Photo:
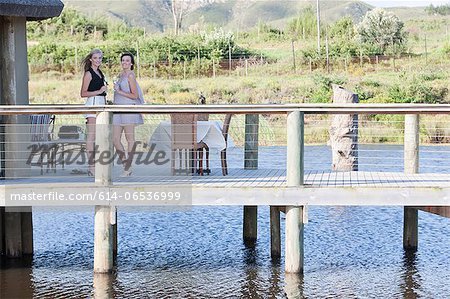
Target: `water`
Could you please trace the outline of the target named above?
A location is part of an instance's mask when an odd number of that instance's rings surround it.
[[[419,211],[419,250],[414,254],[405,254],[402,248],[403,207],[309,207],[309,223],[305,225],[305,274],[301,276],[284,274],[284,255],[280,261],[270,261],[269,207],[258,208],[258,241],[252,249],[242,243],[242,207],[195,207],[183,211],[119,211],[118,218],[119,255],[116,274],[110,275],[93,275],[93,209],[72,211],[46,208],[34,208],[34,237],[35,253],[31,263],[20,266],[3,261],[0,277],[1,287],[0,298],[34,297],[43,298],[108,298],[317,298],[448,298],[450,294],[450,219]],[[284,167],[285,151],[262,148],[260,152],[260,167]],[[328,147],[308,147],[305,154],[306,169],[313,169],[329,158]],[[435,167],[440,167],[449,149],[433,150],[423,156],[435,162]],[[401,149],[394,152],[390,146],[393,158],[401,157]],[[373,164],[373,160],[360,158]],[[284,252],[284,242],[282,238],[282,252]],[[380,159],[387,156],[382,153]]]

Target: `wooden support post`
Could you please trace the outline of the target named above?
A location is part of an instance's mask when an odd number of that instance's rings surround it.
[[[285,271],[288,273],[303,273],[303,258],[304,254],[303,241],[303,234],[302,207],[296,206],[287,206],[286,211],[285,248]]]
[[[418,247],[418,209],[411,207],[404,207],[404,214],[403,237],[403,246],[405,250],[410,250],[415,251]]]
[[[14,17],[0,16],[0,45],[1,51],[0,60],[0,103],[3,105],[29,105],[28,82],[27,42],[26,41],[26,17]],[[24,124],[28,123],[28,116],[14,115],[4,116],[3,124],[6,124],[4,131],[4,161],[5,177],[23,177],[30,173],[26,170],[30,167],[24,163],[28,159],[26,146],[29,144],[29,131],[25,131],[25,126],[16,124]]]
[[[0,47],[1,51],[0,60],[2,66],[0,69],[1,73],[0,77],[1,81],[0,87],[1,87],[2,102],[0,103],[3,105],[16,105],[16,98],[17,94],[16,83],[16,70],[15,65],[16,59],[15,38],[15,34],[13,17],[0,16],[1,20],[0,25],[0,36],[2,37],[0,40]]]
[[[4,240],[5,242],[4,236],[5,236],[4,232],[5,226],[4,219],[5,221],[5,207],[0,207],[0,256],[4,255],[5,253],[5,245]]]
[[[404,150],[404,173],[411,174],[418,173],[419,169],[419,115],[405,115]],[[417,250],[418,244],[418,211],[416,208],[404,206],[403,246],[405,250]]]
[[[259,114],[245,114],[245,134],[244,157],[244,169],[258,169],[258,143],[259,121]],[[245,243],[252,245],[256,241],[257,237],[257,206],[244,206],[243,217],[243,238]]]
[[[243,236],[244,242],[246,245],[253,246],[256,241],[257,237],[257,206],[244,206],[243,213]]]
[[[93,277],[93,294],[94,292],[93,298],[114,298],[113,278],[112,274],[101,274],[95,273]]]
[[[287,120],[287,187],[298,187],[304,185],[304,113],[297,110],[288,113]],[[304,253],[303,242],[303,206],[286,206],[285,237],[285,271],[288,273],[303,273],[303,257]]]
[[[271,255],[272,259],[275,259],[280,257],[281,256],[281,252],[280,223],[280,211],[279,207],[275,206],[271,206],[270,209],[270,225],[271,247]]]
[[[0,76],[1,82],[0,86],[1,104],[4,105],[16,105],[17,98],[16,63],[15,30],[13,17],[0,16],[1,20],[0,25],[0,37],[1,35],[0,44],[1,53],[0,58],[1,72]],[[19,151],[16,147],[17,143],[16,141],[19,135],[15,132],[17,121],[17,115],[11,115],[9,116],[5,116],[5,170],[5,177],[15,177],[17,168],[16,166],[17,160],[17,155]]]
[[[25,211],[21,212],[21,224],[22,246],[22,251],[23,255],[32,255],[33,253],[33,230],[32,213],[32,209],[31,207],[27,207],[28,211]]]
[[[6,256],[10,258],[18,258],[22,257],[22,241],[21,218],[21,213],[19,212],[6,210],[5,215],[5,246]]]
[[[113,267],[113,240],[111,220],[111,206],[95,206],[95,215],[94,246],[94,273],[108,273],[112,271]],[[112,141],[112,132],[111,127],[112,113],[108,112],[101,112],[97,114],[96,137],[96,143],[100,155],[110,152],[111,158],[113,153]],[[95,174],[95,183],[102,186],[106,186],[110,185],[112,176],[112,163],[99,163],[102,161],[96,161]],[[101,160],[100,157],[96,157],[97,160]]]
[[[108,273],[112,271],[113,267],[113,257],[112,234],[112,227],[110,223],[111,210],[110,206],[95,206],[95,220],[94,243],[94,273]]]
[[[111,206],[111,220],[110,220],[112,227],[112,233],[113,253],[113,265],[117,265],[118,242],[118,238],[117,233],[118,233],[117,228],[117,209],[114,205],[112,208]]]

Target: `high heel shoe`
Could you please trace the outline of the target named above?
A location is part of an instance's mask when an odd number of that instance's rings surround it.
[[[94,175],[93,171],[89,170],[88,169],[87,174],[89,177],[93,177]]]

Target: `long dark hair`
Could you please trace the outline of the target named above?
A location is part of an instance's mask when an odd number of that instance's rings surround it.
[[[92,66],[92,62],[90,60],[94,54],[101,54],[103,57],[103,52],[99,49],[94,49],[82,60],[81,65],[83,67],[84,71],[88,71],[91,67]]]
[[[131,69],[132,70],[134,70],[134,66],[135,62],[134,57],[130,52],[125,52],[121,55],[120,60],[121,61],[124,56],[129,56],[131,59],[131,64],[132,62]]]

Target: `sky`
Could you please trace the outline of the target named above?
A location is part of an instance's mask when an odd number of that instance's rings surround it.
[[[365,2],[374,6],[381,7],[385,7],[406,6],[411,6],[409,7],[418,6],[428,6],[431,4],[435,5],[450,4],[450,0],[396,0],[392,1],[378,0],[363,0],[363,2]]]

